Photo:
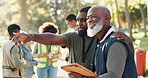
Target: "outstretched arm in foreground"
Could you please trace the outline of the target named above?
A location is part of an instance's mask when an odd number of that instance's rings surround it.
[[[68,40],[67,39],[67,38],[61,35],[57,35],[50,33],[36,34],[26,34],[14,33],[14,36],[12,40],[16,43],[16,45],[19,45],[17,43],[20,41],[20,43],[24,45],[28,43],[27,42],[33,41],[36,42],[46,45],[54,45],[65,46],[66,45]]]

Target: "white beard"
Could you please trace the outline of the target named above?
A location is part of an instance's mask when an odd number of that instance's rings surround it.
[[[89,25],[91,24],[88,24],[87,32],[87,36],[92,37],[96,35],[103,27],[103,22],[102,18],[99,22],[95,23],[94,22],[94,27],[91,29]]]

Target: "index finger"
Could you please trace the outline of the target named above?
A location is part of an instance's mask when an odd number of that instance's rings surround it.
[[[18,36],[20,34],[18,33],[13,33],[14,36]]]
[[[18,40],[19,34],[17,33],[13,33],[14,37],[12,39],[13,43],[14,42],[20,41]]]
[[[18,46],[18,40],[16,38],[19,36],[14,36],[12,39],[13,42],[15,42],[15,46]]]

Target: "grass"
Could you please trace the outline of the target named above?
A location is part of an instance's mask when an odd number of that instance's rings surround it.
[[[148,52],[148,37],[143,38],[141,39],[141,43],[140,47],[146,49]]]
[[[148,37],[144,37],[144,34],[141,31],[140,33],[135,33],[133,34],[134,39],[140,40],[141,42],[139,48],[141,48],[147,50],[148,51],[148,47],[147,47],[148,46]],[[134,46],[136,46],[135,42],[133,40]],[[135,48],[136,48],[136,47]]]
[[[146,69],[145,72],[145,76],[148,76],[148,69]]]

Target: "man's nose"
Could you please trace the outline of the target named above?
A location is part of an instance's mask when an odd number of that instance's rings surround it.
[[[87,20],[87,23],[94,21],[93,20],[90,16]]]

